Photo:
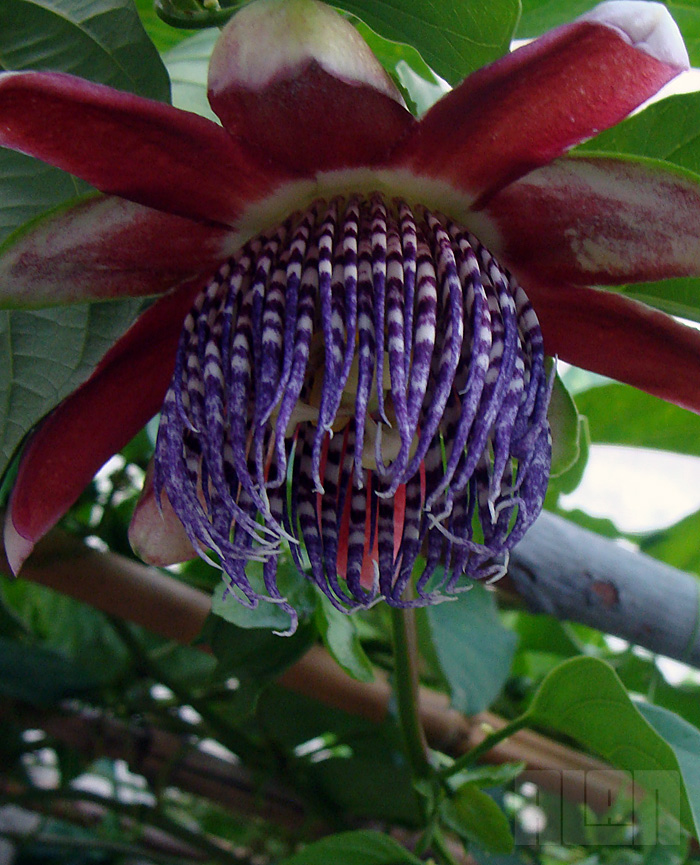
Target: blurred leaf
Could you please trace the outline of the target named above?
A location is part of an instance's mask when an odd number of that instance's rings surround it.
[[[551,476],[558,477],[574,467],[581,455],[581,420],[575,403],[559,375],[555,375],[548,415],[552,437],[552,453]]]
[[[36,705],[48,705],[63,699],[76,696],[95,687],[95,682],[82,667],[56,652],[0,637],[0,693],[5,697],[21,700]]]
[[[456,84],[471,72],[507,53],[513,31],[518,20],[519,6],[518,0],[455,0],[449,4],[426,3],[422,0],[342,0],[336,5],[358,17],[384,38],[398,42],[408,43],[418,50],[426,62],[440,75],[452,84]]]
[[[694,819],[700,801],[696,801],[695,778],[691,777],[687,787],[683,775],[683,788],[679,791],[678,784],[683,768],[673,749],[650,725],[630,698],[620,680],[608,664],[593,658],[580,657],[565,661],[548,675],[536,693],[524,718],[564,734],[608,760],[613,766],[636,774],[636,779],[641,779],[643,772],[652,773],[659,803],[691,833],[699,831]]]
[[[673,713],[661,707],[644,703],[638,703],[637,708],[645,719],[672,749],[680,768],[683,785],[687,794],[695,822],[695,827],[700,826],[700,731]]]
[[[272,685],[260,696],[255,715],[268,740],[272,739],[275,749],[292,751],[291,765],[303,767],[303,777],[337,818],[352,815],[417,826],[421,819],[411,782],[410,771],[402,752],[403,740],[399,729],[390,718],[379,724],[276,685]]]
[[[0,586],[7,604],[29,627],[36,639],[41,641],[44,649],[60,653],[69,662],[75,663],[98,684],[108,684],[123,674],[128,665],[129,659],[125,648],[106,622],[105,616],[94,608],[45,587],[24,581],[11,581],[0,577]]]
[[[476,582],[471,590],[457,596],[456,600],[442,603],[426,608],[433,642],[442,670],[448,682],[453,706],[466,714],[474,714],[486,709],[500,693],[508,677],[516,647],[516,636],[501,625],[493,594]]]
[[[591,440],[595,443],[634,446],[643,446],[692,455],[700,455],[700,416],[626,385],[614,383],[591,389],[577,396],[577,405],[580,411],[588,417]]]
[[[354,24],[383,66],[397,81],[418,115],[422,114],[450,89],[446,82],[436,77],[433,71],[425,62],[418,51],[411,45],[386,39],[376,33],[363,20],[355,19]]]
[[[697,511],[675,524],[665,529],[648,534],[638,539],[639,546],[642,552],[681,570],[700,574],[700,546],[697,541],[700,536],[700,511]]]
[[[238,680],[238,687],[232,693],[225,709],[230,716],[242,716],[252,712],[262,689],[306,652],[315,639],[315,629],[307,625],[300,625],[295,634],[289,637],[280,637],[265,629],[238,627],[213,614],[206,620],[200,640],[210,647],[219,664],[214,674],[218,680],[234,677]]]
[[[664,708],[678,715],[696,727],[700,727],[700,685],[691,681],[681,684],[672,684],[668,682],[653,658],[644,658],[631,651],[609,660],[628,691],[645,696],[653,704]]]
[[[563,624],[552,616],[538,614],[536,615],[518,611],[514,627],[519,637],[518,648],[519,653],[525,651],[550,653],[566,657],[578,655],[580,650]]]
[[[476,843],[489,852],[507,854],[513,851],[514,841],[507,817],[492,798],[473,783],[466,783],[459,788],[453,797],[444,801],[440,810],[445,823],[467,841]]]
[[[0,68],[7,70],[38,69],[62,71],[154,99],[169,101],[169,80],[162,61],[142,26],[132,0],[86,0],[78,4],[73,0],[2,0],[0,7]]]
[[[526,763],[505,763],[497,765],[484,765],[462,771],[452,776],[451,783],[456,789],[463,784],[473,784],[481,788],[502,786],[509,783],[519,776],[526,768]]]
[[[207,79],[209,58],[219,34],[218,30],[206,30],[184,40],[163,57],[171,79],[173,105],[181,109],[194,112],[219,123],[219,120],[209,105],[207,94]]]
[[[355,622],[350,616],[336,609],[325,596],[321,594],[320,599],[321,603],[316,608],[314,619],[324,644],[334,659],[346,673],[359,681],[366,682],[371,682],[374,678],[372,666],[361,644]]]
[[[356,831],[333,835],[309,845],[296,855],[279,863],[279,865],[327,865],[334,863],[345,865],[420,865],[420,860],[387,835],[369,831]]]

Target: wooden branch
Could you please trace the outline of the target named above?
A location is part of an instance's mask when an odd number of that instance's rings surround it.
[[[43,541],[24,566],[22,576],[83,601],[112,615],[117,615],[167,638],[187,645],[198,635],[210,610],[210,597],[159,571],[113,553],[102,553],[86,547],[76,539],[54,532]],[[566,797],[606,810],[609,806],[610,785],[603,780],[605,764],[528,730],[522,730],[490,751],[486,757],[493,762],[523,762],[536,773],[538,783],[549,780],[558,794],[563,780]],[[392,694],[388,679],[378,670],[374,682],[362,683],[348,677],[322,647],[315,646],[279,679],[284,686],[355,715],[379,722],[388,717]],[[468,719],[451,707],[447,696],[420,688],[420,712],[430,746],[456,757],[480,743],[489,730],[501,727],[506,722],[488,711]]]
[[[575,621],[619,637],[658,653],[700,668],[700,583],[697,578],[643,554],[626,548],[548,512],[543,513],[512,554],[506,587],[510,587],[524,600],[528,609],[535,613],[547,613],[559,619]]]

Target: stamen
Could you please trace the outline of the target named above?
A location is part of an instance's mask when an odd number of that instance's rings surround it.
[[[551,455],[547,410],[551,391],[538,321],[524,291],[467,229],[441,216],[375,195],[314,203],[305,213],[292,216],[277,229],[250,241],[222,267],[196,300],[184,324],[172,381],[163,408],[156,452],[155,491],[165,490],[197,551],[218,558],[233,594],[252,607],[264,597],[289,612],[292,633],[297,615],[279,590],[275,573],[287,539],[294,564],[343,612],[370,606],[379,595],[396,607],[431,604],[470,587],[473,579],[495,579],[505,571],[508,552],[538,515],[545,496]],[[249,560],[263,561],[264,596],[254,590],[244,570]],[[405,588],[415,579],[415,598],[405,599]]]

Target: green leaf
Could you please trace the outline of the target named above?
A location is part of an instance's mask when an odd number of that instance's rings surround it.
[[[131,323],[142,305],[141,301],[128,300],[31,311],[0,311],[0,450],[0,473],[4,472],[12,455],[27,431],[62,399],[88,378],[99,360]]]
[[[21,580],[0,579],[0,588],[7,604],[23,621],[29,624],[35,637],[42,642],[43,649],[57,653],[70,663],[80,667],[83,676],[89,676],[93,683],[107,684],[123,676],[129,661],[125,648],[112,629],[107,624],[104,615],[97,610],[48,588]]]
[[[678,782],[681,777],[681,766],[673,749],[650,724],[630,698],[620,680],[609,665],[597,658],[579,657],[564,662],[548,675],[536,693],[524,719],[563,733],[596,753],[616,767],[632,773],[635,783],[652,785],[661,805],[689,831],[696,834],[695,811],[690,807],[689,796],[694,790],[685,788],[685,778],[679,792]]]
[[[234,677],[238,680],[238,687],[232,694],[226,708],[228,716],[243,716],[252,712],[262,689],[306,652],[315,639],[315,629],[308,625],[301,625],[291,637],[280,637],[267,630],[241,628],[227,622],[215,615],[210,615],[205,623],[200,640],[209,646],[218,662],[216,676],[219,680]]]
[[[207,95],[207,81],[209,58],[219,34],[217,30],[206,30],[185,40],[167,52],[164,58],[171,80],[173,105],[184,110],[191,111],[219,123],[218,118],[209,106]]]
[[[283,632],[290,628],[290,615],[278,604],[262,600],[252,609],[240,603],[232,593],[228,591],[223,581],[219,581],[214,591],[212,602],[212,612],[226,621],[241,628],[258,628]],[[316,602],[316,593],[307,579],[299,573],[288,554],[280,559],[277,569],[277,584],[281,593],[297,611],[301,619],[307,617],[314,609]],[[254,591],[261,595],[266,595],[262,563],[252,561],[246,565],[246,574]]]
[[[477,843],[484,849],[493,853],[507,854],[513,851],[514,841],[507,817],[492,798],[473,783],[466,783],[459,788],[453,797],[444,801],[440,810],[445,823],[467,841]]]
[[[358,17],[381,36],[392,41],[407,43],[415,47],[430,66],[451,84],[456,84],[473,71],[507,53],[519,13],[519,0],[455,0],[449,4],[427,3],[423,0],[341,0],[336,5]]]
[[[4,0],[0,6],[0,68],[5,70],[46,69],[66,72],[155,99],[169,101],[169,81],[162,61],[142,26],[132,0],[84,0],[80,3],[70,0]]]
[[[350,616],[336,609],[325,596],[321,594],[321,603],[317,606],[314,619],[325,646],[336,661],[346,673],[359,681],[368,682],[372,681],[374,677],[372,666],[361,644],[355,622]]]
[[[700,416],[624,384],[612,383],[598,387],[577,395],[577,407],[588,419],[591,439],[593,443],[649,447],[691,455],[700,455]]]
[[[34,705],[48,705],[94,688],[95,682],[84,669],[56,652],[18,642],[0,636],[0,693],[9,698],[22,700]]]
[[[467,714],[477,713],[487,708],[499,694],[508,678],[515,650],[516,636],[502,625],[499,619],[493,594],[479,584],[475,584],[471,590],[458,596],[456,600],[439,604],[428,608],[427,615],[433,642],[443,672],[449,684],[453,706]]]
[[[90,190],[90,186],[66,173],[38,161],[28,156],[0,147],[0,245],[21,225],[66,201]]]
[[[552,437],[552,455],[551,476],[556,477],[568,471],[577,463],[581,455],[581,420],[575,403],[559,375],[556,374],[554,381],[548,415]]]
[[[681,570],[700,574],[700,548],[697,540],[700,535],[700,511],[696,511],[668,528],[651,533],[639,539],[639,547],[642,552]]]
[[[334,863],[345,865],[420,865],[420,860],[387,835],[369,831],[356,831],[336,834],[309,845],[304,850],[288,859],[283,860],[279,865],[327,865]]]
[[[528,39],[536,37],[553,28],[572,21],[581,14],[597,5],[600,0],[522,0],[522,12],[516,31],[517,38]]]
[[[683,719],[664,708],[646,703],[638,703],[637,708],[643,716],[672,749],[679,766],[683,782],[695,823],[696,827],[700,826],[700,731]]]
[[[651,105],[579,146],[578,150],[631,154],[665,160],[698,173],[700,169],[700,93],[694,92],[668,97]]]

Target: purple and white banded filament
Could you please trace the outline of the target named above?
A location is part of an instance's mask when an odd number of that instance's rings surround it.
[[[467,586],[471,579],[502,573],[508,552],[540,513],[548,481],[551,449],[547,412],[550,394],[539,325],[525,292],[468,230],[437,214],[377,195],[317,202],[270,233],[254,238],[223,266],[198,298],[184,324],[173,379],[163,407],[156,451],[155,490],[164,491],[201,555],[215,554],[239,600],[252,606],[264,598],[283,605],[296,624],[295,613],[278,592],[274,573],[285,541],[298,568],[344,612],[368,605],[381,595],[393,606],[425,605]],[[246,577],[245,566],[251,558],[264,562],[265,595],[257,594]],[[403,595],[421,554],[426,560],[410,600]]]

